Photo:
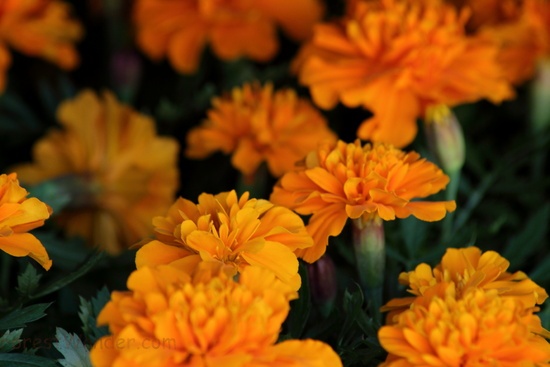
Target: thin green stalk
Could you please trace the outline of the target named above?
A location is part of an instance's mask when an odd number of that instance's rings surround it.
[[[250,192],[250,198],[267,198],[268,193],[267,191],[267,187],[269,180],[269,173],[265,163],[260,165],[252,177],[241,174],[240,175],[236,186],[236,190],[239,195],[241,195],[245,192]]]
[[[456,200],[460,181],[461,173],[461,169],[458,169],[453,172],[449,172],[448,175],[450,177],[450,181],[445,191],[445,196],[446,200]],[[453,234],[454,230],[454,216],[455,212],[449,212],[444,219],[442,225],[443,225],[442,232],[442,242],[445,243],[450,239]]]

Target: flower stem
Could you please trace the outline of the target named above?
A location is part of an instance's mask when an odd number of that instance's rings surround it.
[[[353,220],[353,237],[356,260],[356,264],[360,283],[364,291],[370,313],[374,320],[380,323],[381,319],[380,307],[382,306],[383,287],[385,268],[385,239],[382,219],[378,218],[366,221],[361,218]]]
[[[239,195],[241,195],[245,192],[249,192],[251,198],[266,198],[267,192],[267,187],[269,179],[269,173],[266,167],[265,163],[260,165],[256,171],[253,176],[246,176],[241,173],[236,186],[236,190]]]
[[[452,172],[447,172],[450,178],[450,182],[446,188],[445,193],[446,200],[456,200],[461,174],[461,170],[460,168]],[[454,216],[455,212],[449,212],[444,219],[442,225],[443,225],[442,234],[442,242],[445,243],[450,239],[454,231],[453,225],[454,223]]]

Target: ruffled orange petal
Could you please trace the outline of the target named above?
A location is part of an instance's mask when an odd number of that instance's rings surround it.
[[[0,249],[12,256],[19,257],[28,256],[37,261],[44,269],[49,270],[52,264],[52,262],[49,257],[45,248],[39,240],[33,235],[26,233],[15,233],[6,237],[0,236]]]

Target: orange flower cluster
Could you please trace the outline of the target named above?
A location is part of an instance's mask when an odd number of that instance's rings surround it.
[[[219,150],[227,154],[233,153],[232,164],[246,177],[252,177],[261,163],[265,161],[272,175],[278,177],[290,169],[311,150],[315,149],[319,141],[335,141],[336,137],[329,129],[323,116],[307,101],[298,97],[293,90],[287,89],[274,92],[273,86],[269,84],[263,87],[256,83],[233,89],[230,95],[212,100],[213,107],[208,113],[208,118],[201,126],[191,130],[187,138],[188,144],[186,155],[192,158],[203,158]]]
[[[379,342],[389,353],[385,366],[409,366],[440,365],[453,367],[485,365],[502,366],[541,366],[550,363],[550,344],[544,338],[550,337],[550,333],[542,328],[540,318],[533,313],[539,310],[536,304],[542,304],[548,296],[545,290],[533,282],[523,272],[507,273],[509,262],[494,251],[482,253],[477,247],[460,249],[448,249],[440,264],[432,270],[427,264],[420,264],[415,271],[400,274],[400,282],[410,287],[409,292],[417,296],[392,300],[383,309],[392,311],[388,318],[389,324],[379,330]]]
[[[487,40],[466,35],[464,27],[467,20],[467,11],[458,12],[451,6],[435,1],[378,0],[374,1],[355,1],[347,16],[336,22],[320,24],[315,29],[312,41],[305,45],[294,64],[302,84],[309,87],[315,104],[328,110],[340,102],[349,107],[361,106],[370,110],[374,116],[364,121],[357,131],[358,138],[387,143],[400,147],[410,144],[417,134],[416,119],[424,114],[426,108],[433,104],[443,104],[451,106],[486,98],[495,103],[512,96],[512,90],[496,61],[498,46]]]
[[[298,295],[286,284],[277,279],[269,270],[256,267],[246,267],[237,280],[219,264],[202,262],[194,269],[167,265],[154,268],[146,267],[137,270],[128,279],[129,292],[113,292],[112,298],[99,315],[98,323],[109,326],[112,335],[98,339],[91,351],[91,360],[94,367],[128,366],[137,367],[191,366],[212,367],[223,366],[242,367],[265,366],[302,366],[341,367],[342,363],[336,353],[327,344],[312,340],[289,340],[276,344],[281,326],[289,311],[289,301]]]
[[[274,203],[290,208],[302,215],[312,214],[307,227],[313,238],[315,245],[310,248],[297,250],[297,254],[308,262],[314,262],[322,256],[326,249],[329,237],[340,234],[348,218],[370,220],[377,218],[392,220],[396,218],[405,218],[411,215],[426,221],[434,221],[442,219],[448,211],[454,211],[456,206],[454,201],[440,202],[412,201],[437,193],[447,185],[449,178],[436,166],[422,158],[415,152],[406,153],[389,145],[380,143],[362,145],[358,140],[348,144],[340,140],[335,144],[323,144],[307,156],[303,165],[285,174],[276,185],[270,199]]]
[[[54,130],[37,142],[34,148],[34,163],[25,164],[14,168],[23,182],[34,185],[48,181],[62,188],[63,193],[71,196],[70,207],[57,217],[68,235],[83,236],[93,245],[106,250],[114,255],[137,242],[152,232],[151,217],[162,214],[172,204],[178,183],[177,160],[178,144],[175,139],[157,136],[153,120],[118,102],[113,94],[106,92],[100,98],[90,91],[84,91],[74,99],[65,102],[58,108],[58,118],[63,128]]]
[[[70,17],[70,9],[69,5],[57,0],[2,0],[0,4],[0,91],[4,90],[6,83],[6,71],[12,61],[8,50],[9,46],[24,54],[31,56],[38,56],[52,62],[65,69],[73,69],[78,63],[78,56],[72,44],[81,38],[83,33],[81,25]]]
[[[233,268],[234,273],[241,272],[250,265],[266,268],[274,272],[279,279],[291,285],[294,290],[300,289],[301,281],[298,271],[298,261],[293,251],[313,246],[312,239],[309,235],[301,218],[289,209],[273,205],[270,201],[259,199],[250,199],[247,192],[239,198],[234,190],[215,195],[207,194],[200,195],[197,204],[182,198],[178,199],[170,209],[166,217],[156,217],[153,221],[157,240],[151,241],[138,250],[136,257],[137,268],[166,264],[191,256],[203,261],[223,263]]]
[[[135,3],[134,16],[137,33],[137,43],[150,58],[158,60],[166,56],[177,70],[182,73],[193,73],[197,69],[204,46],[209,45],[214,53],[223,60],[231,60],[242,56],[258,61],[267,61],[274,57],[279,48],[277,31],[279,26],[290,37],[296,40],[303,40],[309,36],[313,25],[320,19],[324,10],[319,0],[279,0],[275,2],[270,0],[139,0]]]
[[[8,175],[4,174],[0,174],[0,249],[12,256],[21,257],[28,256],[37,261],[44,269],[49,270],[52,263],[44,247],[38,239],[27,232],[38,227],[42,226],[51,213],[51,208],[36,198],[27,198],[28,192],[19,185],[16,173],[12,173]]]
[[[471,11],[472,15],[467,25],[467,29],[471,33],[495,43],[499,48],[498,61],[500,66],[504,71],[505,76],[512,84],[520,84],[533,76],[538,59],[545,55],[550,56],[550,2],[546,0],[507,0],[503,1],[489,0],[480,0],[476,1],[470,0],[447,0],[458,8],[465,8]]]

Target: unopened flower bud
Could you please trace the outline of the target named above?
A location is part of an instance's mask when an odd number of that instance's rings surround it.
[[[454,113],[446,105],[435,105],[427,108],[425,120],[425,129],[429,146],[431,150],[446,173],[459,171],[463,166],[465,159],[465,146],[463,134],[461,127]]]
[[[336,269],[333,260],[326,254],[312,264],[307,264],[308,277],[310,286],[311,294],[313,301],[319,308],[321,312],[326,316],[330,313],[337,295],[337,288]]]

